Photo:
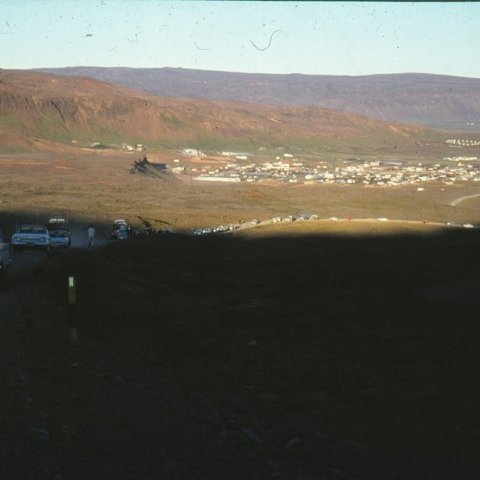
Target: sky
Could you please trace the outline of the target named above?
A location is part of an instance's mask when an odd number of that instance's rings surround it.
[[[2,0],[0,11],[0,69],[21,69],[68,66],[175,67],[238,72],[267,73],[294,73],[328,75],[360,75],[413,72],[443,74],[480,78],[480,3],[365,2],[225,1],[76,0]]]

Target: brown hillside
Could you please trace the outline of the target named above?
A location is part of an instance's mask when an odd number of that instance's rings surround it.
[[[290,106],[315,106],[363,115],[379,120],[419,124],[433,128],[478,132],[480,127],[480,79],[435,74],[413,73],[383,74],[360,76],[243,73],[173,68],[78,67],[39,69],[44,73],[71,76],[84,76],[166,97],[184,97],[218,101],[229,101]]]
[[[12,134],[21,143],[27,143],[32,137],[68,143],[75,138],[85,142],[100,141],[106,142],[135,140],[177,145],[186,141],[203,145],[218,146],[231,142],[250,146],[306,143],[325,145],[361,146],[374,149],[395,146],[408,147],[428,136],[432,139],[432,133],[420,127],[376,121],[359,115],[342,113],[320,107],[288,107],[205,101],[207,100],[161,98],[86,78],[66,77],[28,72],[0,70],[0,136],[6,137]]]

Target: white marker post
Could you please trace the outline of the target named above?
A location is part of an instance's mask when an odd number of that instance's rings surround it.
[[[68,277],[68,301],[69,305],[72,305],[76,304],[75,280],[73,276],[69,276],[71,277]]]
[[[75,278],[72,276],[68,276],[68,303],[71,307],[70,309],[70,326],[69,335],[71,340],[76,343],[78,340],[78,331],[76,325],[76,308],[75,310],[76,301]]]

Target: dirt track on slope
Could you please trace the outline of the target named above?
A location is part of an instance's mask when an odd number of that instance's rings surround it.
[[[451,206],[457,206],[462,202],[468,199],[480,197],[480,194],[473,194],[475,195],[471,195],[463,196],[454,200],[451,202],[450,203]]]

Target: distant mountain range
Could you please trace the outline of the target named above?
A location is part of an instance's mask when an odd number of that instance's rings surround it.
[[[288,106],[315,106],[364,115],[376,119],[425,125],[431,127],[469,131],[480,131],[480,79],[417,73],[370,75],[366,76],[341,76],[284,74],[257,74],[194,70],[177,68],[130,68],[70,67],[41,69],[45,73],[72,76],[84,76],[135,89],[163,97],[188,98]]]
[[[68,77],[29,71],[0,70],[0,146],[32,147],[41,140],[62,144],[75,144],[87,146],[94,142],[112,144],[144,142],[162,147],[197,147],[212,150],[235,148],[249,150],[260,148],[296,148],[313,151],[356,153],[375,153],[416,152],[428,143],[430,152],[433,144],[445,145],[443,136],[425,128],[374,120],[363,116],[312,106],[281,106],[160,97],[84,77]]]

